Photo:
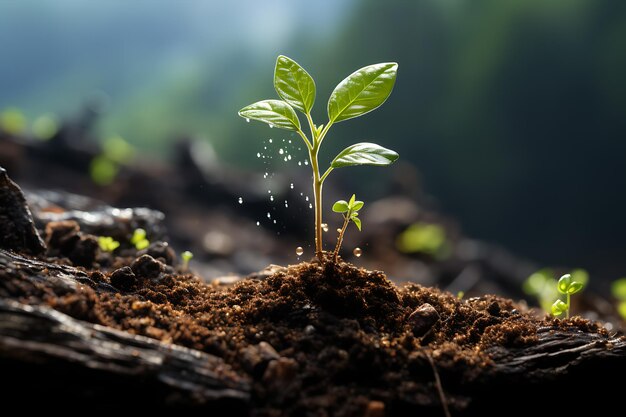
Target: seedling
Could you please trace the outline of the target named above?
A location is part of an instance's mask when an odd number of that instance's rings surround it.
[[[612,295],[618,300],[617,309],[618,312],[623,319],[626,320],[626,278],[620,278],[612,283],[611,288]]]
[[[576,293],[580,291],[583,287],[583,283],[579,282],[573,280],[570,274],[564,274],[559,280],[557,284],[557,289],[559,293],[566,295],[566,303],[561,300],[556,300],[552,306],[552,313],[554,316],[558,316],[564,313],[566,314],[566,318],[569,318],[570,303],[570,299],[571,295]]]
[[[328,169],[320,175],[318,156],[321,145],[333,124],[366,114],[382,105],[390,95],[395,83],[398,65],[393,62],[370,65],[356,71],[339,83],[331,94],[327,106],[328,120],[326,124],[316,125],[311,115],[316,95],[316,87],[313,79],[306,70],[290,58],[281,55],[277,58],[274,75],[274,88],[282,100],[269,99],[257,102],[241,109],[238,114],[247,120],[257,120],[278,128],[294,131],[300,136],[306,146],[313,174],[313,190],[315,205],[315,232],[316,254],[319,260],[323,263],[322,220],[322,186],[329,174],[336,168],[361,165],[386,166],[397,160],[399,156],[396,152],[373,143],[365,142],[354,144],[341,151],[332,161]],[[310,129],[310,138],[303,132],[296,110],[304,114]]]
[[[339,251],[342,244],[345,232],[350,221],[354,223],[357,228],[361,231],[361,221],[358,215],[358,211],[364,206],[364,202],[356,200],[354,193],[349,201],[341,200],[335,202],[332,208],[333,212],[342,213],[344,218],[344,222],[342,227],[339,232],[337,244],[333,254],[333,261],[337,264]]]
[[[193,253],[189,251],[184,251],[181,255],[182,261],[183,259],[182,269],[183,271],[187,271],[188,270],[189,262],[193,257]]]
[[[112,238],[113,237],[105,236],[102,236],[98,237],[98,243],[101,250],[105,252],[109,252],[111,253],[120,246],[120,243]]]
[[[146,231],[142,228],[137,228],[133,233],[132,237],[131,238],[131,243],[135,246],[137,250],[142,250],[147,248],[150,244],[149,240],[146,237]]]

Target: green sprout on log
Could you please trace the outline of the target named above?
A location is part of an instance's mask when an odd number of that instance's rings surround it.
[[[331,94],[327,106],[328,120],[326,124],[316,125],[311,115],[316,95],[316,87],[313,79],[306,70],[290,58],[281,55],[277,58],[274,75],[274,88],[282,100],[271,99],[257,102],[241,109],[238,114],[247,120],[257,120],[278,128],[294,131],[301,137],[307,149],[313,174],[313,190],[315,205],[315,234],[316,254],[319,260],[323,263],[322,220],[322,185],[333,169],[349,166],[365,165],[382,166],[388,165],[398,159],[399,155],[395,152],[373,143],[365,142],[354,144],[341,151],[332,161],[328,169],[321,175],[318,158],[320,147],[333,124],[363,115],[381,106],[388,98],[395,84],[398,64],[393,62],[370,65],[356,71],[339,83]],[[310,129],[310,139],[302,130],[300,120],[295,110],[304,114]]]
[[[137,250],[142,250],[147,248],[150,244],[149,240],[146,237],[146,233],[145,229],[141,228],[137,228],[133,233],[133,234],[130,241],[135,246]]]
[[[183,261],[182,268],[183,271],[187,271],[189,266],[189,262],[193,257],[194,256],[192,252],[188,251],[184,251],[183,253],[182,251],[181,257]]]
[[[336,247],[333,254],[333,261],[337,264],[340,247],[341,247],[346,229],[351,220],[361,232],[361,221],[358,215],[358,211],[364,206],[364,202],[356,200],[354,193],[349,201],[341,200],[334,203],[332,210],[337,213],[343,213],[344,221],[342,228],[340,230]]]
[[[101,250],[105,252],[109,252],[111,253],[120,246],[120,243],[112,238],[113,237],[105,236],[99,236],[98,239],[98,243]]]
[[[576,293],[580,291],[583,287],[583,283],[573,280],[570,274],[564,274],[559,280],[557,284],[557,289],[559,293],[566,295],[566,302],[564,302],[560,299],[556,300],[552,306],[552,315],[557,316],[561,315],[564,313],[566,314],[566,318],[570,318],[570,299],[571,295]]]

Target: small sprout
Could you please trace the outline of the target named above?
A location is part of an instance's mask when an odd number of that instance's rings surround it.
[[[187,271],[189,266],[189,262],[193,257],[194,256],[192,252],[188,251],[184,251],[183,253],[182,251],[181,257],[183,261],[182,268],[183,271]]]
[[[120,246],[120,243],[112,238],[113,237],[105,236],[102,236],[98,237],[98,243],[101,250],[105,252],[109,252],[111,253]]]
[[[339,251],[342,244],[344,235],[349,222],[352,221],[361,232],[361,221],[358,215],[358,211],[364,206],[364,202],[356,200],[354,193],[349,201],[341,200],[334,203],[332,210],[335,212],[343,214],[344,218],[343,226],[339,232],[338,241],[333,256],[333,261],[337,264]]]
[[[150,244],[149,240],[146,237],[146,231],[142,228],[137,228],[133,233],[132,237],[131,238],[131,243],[135,246],[137,250],[142,250],[147,248]]]
[[[458,291],[457,295],[457,299],[460,300],[462,300],[465,294],[464,291]]]
[[[612,283],[611,288],[612,295],[619,301],[617,306],[617,310],[620,316],[626,321],[626,278],[620,278]]]
[[[559,293],[566,295],[566,303],[559,299],[555,301],[552,305],[551,310],[553,315],[556,316],[566,313],[566,318],[569,318],[569,312],[571,304],[570,299],[571,295],[576,293],[580,291],[583,287],[583,283],[574,280],[571,274],[564,274],[559,280],[557,284],[557,289]]]

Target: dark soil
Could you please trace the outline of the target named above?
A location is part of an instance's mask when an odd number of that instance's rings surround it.
[[[252,380],[254,414],[260,416],[350,416],[415,415],[419,412],[442,413],[439,390],[435,383],[435,369],[441,376],[444,394],[452,411],[464,409],[469,403],[472,391],[466,388],[490,370],[493,364],[490,352],[501,347],[513,349],[535,344],[539,329],[548,327],[604,333],[603,329],[591,322],[578,318],[563,320],[536,317],[510,300],[489,296],[460,300],[449,293],[416,285],[398,287],[378,271],[369,271],[344,262],[322,265],[317,262],[306,262],[286,267],[277,267],[231,285],[210,284],[189,273],[181,273],[170,249],[158,243],[138,254],[128,250],[128,256],[102,255],[93,244],[93,236],[83,234],[72,224],[60,223],[47,228],[48,256],[54,255],[57,263],[82,266],[93,280],[111,290],[98,292],[86,285],[72,291],[52,291],[44,284],[29,284],[19,276],[26,271],[0,270],[0,296],[16,298],[25,303],[45,304],[76,318],[200,350],[223,358],[238,372]]]

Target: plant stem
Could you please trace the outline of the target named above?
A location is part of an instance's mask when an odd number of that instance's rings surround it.
[[[322,180],[320,179],[318,159],[318,147],[316,143],[309,153],[313,172],[313,188],[315,204],[315,233],[316,255],[321,263],[323,263],[323,253],[322,230],[321,223],[322,225]]]
[[[334,264],[338,262],[338,256],[340,248],[342,244],[345,231],[348,225],[350,220],[349,216],[350,212],[348,212],[344,217],[344,223],[338,237],[338,241],[333,255]]]
[[[570,295],[568,292],[566,295],[566,307],[567,305],[566,314],[566,319],[569,319],[570,307]]]

